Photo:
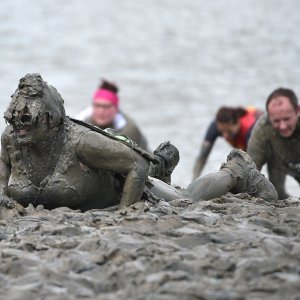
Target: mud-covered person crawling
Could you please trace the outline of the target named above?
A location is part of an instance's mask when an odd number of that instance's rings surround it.
[[[29,74],[20,80],[18,88],[12,97],[9,107],[5,113],[5,118],[10,124],[2,135],[1,172],[1,183],[2,193],[17,201],[20,205],[27,206],[30,202],[34,205],[42,204],[49,209],[62,206],[84,210],[95,208],[100,208],[119,203],[125,207],[141,197],[149,168],[149,162],[125,145],[72,122],[66,117],[62,98],[55,88],[49,85],[37,74]],[[113,174],[118,173],[126,175],[122,194],[120,184]]]
[[[27,206],[31,202],[34,206],[41,205],[48,209],[65,206],[74,209],[87,210],[107,207],[118,204],[122,207],[130,205],[140,200],[145,189],[156,197],[163,198],[167,201],[180,198],[189,198],[193,201],[212,199],[229,191],[237,193],[244,192],[270,200],[276,200],[278,195],[268,180],[258,172],[251,158],[245,153],[241,151],[232,151],[227,161],[218,172],[197,179],[185,189],[177,189],[157,178],[169,180],[171,174],[180,157],[172,147],[169,153],[163,145],[153,156],[157,164],[151,164],[151,173],[158,178],[148,176],[150,163],[147,159],[132,147],[123,142],[77,123],[66,117],[62,98],[55,88],[47,84],[39,74],[28,74],[20,80],[18,87],[4,115],[5,119],[9,124],[2,135],[1,142],[0,177],[0,204],[7,209],[17,207]]]

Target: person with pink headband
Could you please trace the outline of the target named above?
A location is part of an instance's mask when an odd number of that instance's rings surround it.
[[[145,150],[148,150],[147,144],[147,140],[138,127],[134,121],[129,117],[119,110],[119,106],[118,87],[114,84],[103,79],[98,89],[94,93],[92,102],[92,106],[88,108],[79,114],[76,118],[103,129],[112,128],[115,132],[119,134],[123,134],[127,136]]]

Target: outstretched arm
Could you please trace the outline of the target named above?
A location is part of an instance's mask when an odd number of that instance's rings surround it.
[[[207,129],[204,140],[201,146],[199,155],[196,160],[193,171],[193,180],[200,176],[203,169],[205,165],[209,155],[214,143],[219,136],[221,136],[221,134],[218,130],[216,120],[213,120]]]
[[[92,168],[100,169],[110,171],[124,175],[126,179],[124,185],[120,205],[121,207],[128,206],[140,200],[143,192],[144,186],[148,176],[149,164],[143,157],[127,146],[122,143],[95,132],[89,131],[81,137],[77,147],[77,155],[80,161],[81,161]]]
[[[198,177],[199,177],[202,172],[205,165],[208,157],[212,148],[212,146],[214,145],[207,141],[204,141],[201,146],[200,153],[196,160],[193,171],[193,180],[194,180]]]

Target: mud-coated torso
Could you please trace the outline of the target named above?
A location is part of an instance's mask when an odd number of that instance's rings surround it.
[[[44,207],[49,209],[62,206],[66,206],[75,209],[85,210],[95,208],[101,208],[118,203],[120,199],[120,188],[114,174],[106,171],[101,171],[93,169],[82,163],[78,160],[76,150],[78,141],[82,135],[90,130],[67,120],[65,124],[65,132],[64,145],[53,172],[47,175],[38,186],[32,183],[29,174],[30,170],[25,167],[21,152],[14,132],[8,127],[6,131],[10,133],[6,135],[6,149],[11,166],[11,173],[8,183],[8,195],[26,207],[30,203],[36,205],[42,204]]]

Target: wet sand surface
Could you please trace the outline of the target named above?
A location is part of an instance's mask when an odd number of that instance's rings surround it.
[[[273,205],[245,194],[235,195],[229,194],[213,200],[191,204],[186,200],[175,200],[171,203],[161,202],[156,206],[142,202],[123,210],[95,210],[82,213],[65,208],[61,208],[50,211],[39,208],[28,207],[26,216],[11,217],[8,221],[2,220],[0,230],[0,249],[1,253],[0,274],[0,299],[200,299],[300,299],[300,230],[300,199],[292,198]]]

